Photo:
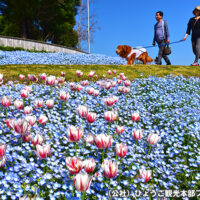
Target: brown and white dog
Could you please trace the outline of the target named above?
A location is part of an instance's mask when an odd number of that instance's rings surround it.
[[[132,65],[135,59],[142,61],[144,65],[145,64],[148,63],[153,62],[153,59],[150,57],[149,57],[147,52],[145,48],[138,48],[134,49],[131,47],[127,45],[119,45],[117,48],[116,52],[120,57],[125,58],[126,58],[127,62],[127,65]]]

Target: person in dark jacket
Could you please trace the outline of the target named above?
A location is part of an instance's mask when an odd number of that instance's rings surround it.
[[[158,21],[154,26],[154,35],[153,44],[154,46],[156,41],[159,46],[160,44],[159,48],[158,57],[156,59],[156,64],[161,65],[161,60],[163,57],[167,65],[171,65],[171,63],[167,55],[164,54],[165,45],[162,45],[171,42],[170,41],[169,36],[169,32],[168,25],[167,21],[163,20],[163,13],[162,11],[158,11],[157,13],[156,11],[156,20]]]
[[[195,6],[197,7],[193,10],[193,14],[196,16],[190,19],[187,26],[187,29],[185,37],[184,36],[183,40],[186,40],[187,36],[190,35],[191,30],[192,30],[192,34],[191,38],[192,44],[193,53],[195,54],[195,60],[193,64],[190,65],[195,66],[199,66],[198,61],[200,57],[200,6]]]

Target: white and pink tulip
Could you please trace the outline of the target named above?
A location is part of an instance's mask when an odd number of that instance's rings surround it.
[[[68,170],[70,173],[71,174],[73,175],[79,173],[83,167],[83,163],[81,159],[79,157],[75,157],[76,156],[72,157],[67,157],[66,160],[66,166]]]
[[[103,173],[105,177],[111,179],[116,177],[118,172],[118,166],[117,162],[110,160],[104,160],[104,162],[102,164]]]
[[[151,133],[148,137],[148,143],[151,145],[157,144],[160,138],[157,134]]]
[[[10,119],[6,119],[6,124],[8,128],[14,128],[14,124],[15,120],[14,118],[8,118]]]
[[[87,86],[86,91],[89,95],[93,95],[94,91],[94,88],[88,87]]]
[[[1,104],[6,108],[10,106],[11,104],[11,98],[6,96],[3,96],[1,99]]]
[[[93,173],[94,170],[96,165],[94,158],[90,158],[88,159],[84,161],[83,160],[83,165],[86,172],[89,173]]]
[[[88,143],[92,144],[94,142],[95,136],[92,134],[88,134],[85,139],[85,142]]]
[[[47,73],[42,73],[40,76],[41,81],[42,80],[46,80],[47,75],[45,74]]]
[[[126,145],[122,143],[117,143],[115,146],[115,153],[118,157],[122,158],[126,156],[128,149]]]
[[[119,126],[119,124],[116,128],[117,135],[118,134],[122,134],[124,131],[124,126]]]
[[[31,126],[35,126],[34,125],[36,121],[36,116],[34,115],[32,116],[26,116],[25,118]]]
[[[48,108],[52,108],[54,105],[54,100],[52,99],[48,99],[46,102],[46,104]]]
[[[90,70],[89,75],[90,78],[94,76],[95,72],[96,71],[91,71]]]
[[[19,78],[20,80],[24,80],[25,78],[25,76],[21,74],[20,73]]]
[[[102,149],[110,148],[112,145],[113,140],[111,135],[101,134],[100,134],[96,136],[94,142],[97,147],[97,148]]]
[[[75,126],[70,126],[67,130],[67,134],[70,142],[77,142],[81,140],[79,139],[81,139],[84,132],[84,130],[83,129],[79,127],[80,128],[73,127]]]
[[[79,173],[81,174],[76,174],[73,178],[73,182],[74,186],[77,191],[83,192],[87,191],[90,186],[92,179],[93,178],[86,173]]]
[[[140,117],[139,113],[135,113],[135,112],[131,114],[131,119],[136,122],[137,121],[141,118]]]
[[[64,91],[60,91],[60,99],[64,101],[65,101],[70,97],[69,93],[68,93]]]
[[[89,111],[88,107],[81,105],[80,104],[77,108],[77,112],[80,117],[85,118],[87,117]]]
[[[150,179],[152,175],[152,171],[151,170],[141,169],[139,171],[139,178],[144,178],[146,183],[147,182],[150,180]]]
[[[23,90],[22,89],[20,93],[22,98],[27,98],[29,95],[29,91],[24,89]]]
[[[93,112],[89,112],[87,116],[87,118],[86,118],[88,123],[92,123],[96,120],[97,116],[97,114]]]
[[[116,112],[112,111],[108,111],[104,112],[104,119],[109,122],[112,122],[116,120],[117,119],[117,115]]]
[[[45,124],[48,120],[49,119],[45,116],[47,115],[43,115],[43,114],[39,116],[38,122],[41,124]]]
[[[140,129],[136,130],[134,129],[132,133],[132,135],[133,139],[138,140],[140,140],[143,136],[143,131]]]
[[[76,73],[77,76],[80,77],[83,75],[83,72],[79,70],[77,70]]]
[[[32,136],[29,132],[28,134],[22,135],[22,138],[24,142],[30,142],[32,138]]]
[[[7,147],[8,146],[2,143],[0,143],[0,159],[5,155]]]
[[[42,107],[44,103],[42,99],[36,99],[35,102],[34,106],[37,108],[38,108]]]
[[[31,142],[34,146],[39,145],[41,145],[43,143],[44,139],[45,138],[41,135],[37,133],[34,138],[33,138]]]
[[[14,127],[13,127],[15,131],[16,132],[22,135],[24,135],[29,132],[30,132],[31,127],[28,121],[24,119],[17,119],[19,120],[15,120],[14,123]]]
[[[35,152],[38,157],[42,159],[45,159],[49,157],[51,153],[50,149],[50,145],[47,144],[42,146],[40,145],[36,145],[36,151]]]
[[[55,85],[56,77],[54,76],[50,76],[46,77],[46,85],[51,85],[49,86]]]
[[[22,109],[23,109],[24,104],[22,100],[18,100],[18,99],[14,101],[14,107],[19,110]]]
[[[30,106],[26,106],[25,108],[24,106],[24,114],[31,114],[33,110],[34,109]]]
[[[0,159],[0,168],[1,168],[5,165],[7,158],[8,157],[4,156]]]

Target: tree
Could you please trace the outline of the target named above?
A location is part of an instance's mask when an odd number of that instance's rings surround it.
[[[76,47],[78,40],[78,36],[74,28],[76,23],[75,19],[78,9],[80,5],[80,0],[16,0],[0,0],[0,12],[2,13],[2,17],[0,20],[0,22],[3,28],[0,28],[0,34],[9,36],[13,36],[44,41],[49,41],[53,43],[72,47]]]
[[[86,46],[88,39],[88,23],[87,6],[87,0],[81,0],[81,5],[79,8],[79,17],[77,21],[76,28],[76,29],[78,36],[78,49],[83,50],[87,49],[86,48],[85,46]],[[89,25],[90,37],[90,42],[93,42],[94,38],[94,34],[98,28],[99,30],[100,28],[98,25],[97,19],[97,15],[94,14],[94,12],[91,12],[91,8],[90,10],[90,14],[91,13],[89,17],[90,27]],[[94,4],[95,4],[95,0],[90,0],[90,7]]]

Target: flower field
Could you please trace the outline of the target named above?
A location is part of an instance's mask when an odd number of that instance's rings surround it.
[[[125,199],[155,199],[153,191],[169,190],[178,191],[187,190],[187,195],[176,192],[176,197],[181,199],[187,196],[191,199],[199,199],[191,191],[197,191],[200,187],[200,109],[200,78],[190,78],[166,76],[165,78],[153,77],[138,79],[130,82],[125,74],[109,70],[107,76],[94,83],[95,72],[91,71],[88,75],[88,80],[76,82],[65,82],[65,72],[58,77],[42,73],[39,77],[29,74],[28,79],[33,83],[28,86],[23,81],[25,77],[21,74],[16,83],[10,82],[3,84],[3,75],[0,76],[1,85],[0,90],[1,95],[0,130],[1,134],[0,143],[0,191],[1,199],[18,199],[24,197],[30,197],[37,199],[109,199],[108,191],[114,189],[128,192]],[[79,69],[74,76],[81,77],[83,74]],[[115,78],[109,79],[110,74],[115,74]],[[139,196],[135,191],[142,191]],[[43,83],[37,85],[38,80]]]
[[[63,52],[57,53],[33,53],[25,51],[1,51],[0,49],[0,65],[15,64],[38,64],[65,65],[77,65],[75,64],[82,65],[88,65],[92,64],[105,65],[117,65],[126,64],[126,60],[119,57],[120,56],[113,57],[100,54],[68,54]]]

